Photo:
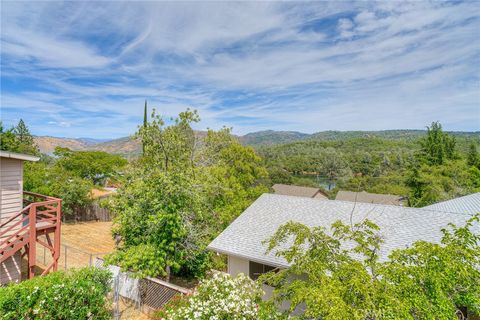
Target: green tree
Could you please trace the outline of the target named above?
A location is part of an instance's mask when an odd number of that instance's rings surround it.
[[[480,160],[476,144],[472,142],[469,146],[469,148],[467,156],[467,164],[470,166],[474,166],[480,169]]]
[[[16,136],[19,143],[18,150],[18,152],[22,153],[33,154],[39,154],[39,152],[38,148],[35,143],[33,137],[30,132],[28,128],[22,119],[20,119],[17,125],[14,129],[13,132]]]
[[[124,183],[112,203],[112,209],[115,213],[114,226],[114,233],[122,236],[123,241],[119,250],[109,258],[110,262],[141,275],[160,276],[169,277],[171,273],[197,276],[202,275],[209,266],[210,256],[206,248],[209,242],[221,231],[222,227],[238,216],[258,195],[267,190],[262,179],[267,178],[266,171],[261,165],[261,159],[256,156],[253,149],[240,145],[226,129],[216,132],[210,130],[201,142],[190,125],[199,121],[198,113],[189,110],[180,113],[170,126],[165,126],[164,120],[154,112],[151,120],[146,126],[142,126],[137,134],[144,143],[145,151],[142,157],[131,164],[125,172]]]
[[[421,207],[435,202],[438,198],[438,192],[435,192],[434,186],[430,183],[432,179],[422,172],[420,170],[417,166],[413,166],[407,177],[406,181],[406,185],[410,188],[409,199],[409,205],[415,207]]]
[[[93,186],[91,182],[85,179],[81,178],[74,174],[57,165],[48,164],[46,160],[42,160],[38,162],[26,162],[24,165],[24,190],[55,197],[62,199],[62,214],[68,216],[73,216],[80,209],[87,207],[91,202],[90,192]]]
[[[343,158],[342,154],[339,154],[335,149],[331,148],[326,148],[321,155],[319,173],[324,176],[330,181],[336,181],[339,177],[347,175],[349,173],[349,169]]]
[[[15,135],[13,131],[15,129],[13,128],[9,129],[5,129],[2,122],[0,120],[0,150],[6,151],[17,152],[19,151],[19,142]]]
[[[123,167],[127,165],[128,161],[120,156],[101,151],[73,151],[67,148],[56,147],[54,153],[54,155],[58,157],[56,164],[72,174],[89,180],[95,184],[104,184],[107,178],[115,178]]]
[[[28,128],[21,118],[18,125],[10,129],[5,130],[2,123],[0,121],[0,149],[2,150],[20,153],[30,154],[35,155],[39,155],[39,151],[30,132]]]
[[[472,314],[480,314],[480,235],[474,231],[479,219],[478,215],[470,219],[464,227],[451,226],[443,231],[442,244],[435,244],[422,241],[415,242],[410,248],[394,250],[386,262],[379,262],[379,253],[383,247],[378,226],[368,221],[352,226],[345,225],[339,221],[333,224],[329,231],[321,227],[310,228],[299,223],[290,222],[280,227],[268,243],[268,251],[275,251],[276,255],[284,258],[291,266],[277,272],[263,275],[260,280],[274,286],[273,299],[277,304],[287,301],[291,301],[290,312],[303,304],[301,318],[339,319],[455,319],[459,307],[467,307]],[[344,242],[351,244],[343,247]]]
[[[208,257],[205,251],[198,247],[202,245],[201,236],[197,231],[201,226],[205,206],[204,193],[197,191],[201,188],[196,185],[195,174],[196,168],[192,165],[195,141],[195,136],[190,124],[199,120],[196,112],[181,112],[178,118],[173,119],[174,124],[166,127],[162,118],[153,112],[152,121],[138,131],[138,135],[144,143],[145,151],[142,157],[131,165],[126,174],[125,183],[114,200],[112,208],[116,215],[114,221],[114,233],[122,236],[122,247],[108,260],[140,275],[161,276],[169,277],[172,272],[179,272],[181,268],[189,265],[194,266],[202,272],[206,269],[205,262]],[[189,270],[187,272],[194,273],[198,270]],[[192,258],[196,263],[189,263]]]
[[[203,147],[198,153],[196,163],[201,169],[199,178],[206,182],[205,184],[208,200],[212,210],[219,216],[222,228],[227,226],[254,201],[263,193],[268,192],[268,188],[265,186],[268,177],[268,173],[262,165],[262,160],[251,147],[242,146],[231,133],[230,129],[224,128],[218,131],[209,130],[203,142]]]
[[[443,164],[446,159],[453,159],[455,155],[455,151],[456,141],[454,137],[447,134],[443,132],[441,124],[438,122],[433,122],[430,127],[427,127],[427,134],[425,138],[421,142],[421,154],[424,159],[430,164],[435,165],[439,165]]]

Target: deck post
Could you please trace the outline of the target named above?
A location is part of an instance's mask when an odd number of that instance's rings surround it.
[[[28,278],[30,279],[35,276],[36,254],[36,205],[32,203],[29,210],[29,239],[28,262]]]
[[[54,251],[53,260],[54,258],[53,265],[53,271],[57,271],[58,267],[58,260],[60,256],[61,246],[60,248],[61,234],[61,200],[59,200],[57,204],[55,232],[54,235]]]

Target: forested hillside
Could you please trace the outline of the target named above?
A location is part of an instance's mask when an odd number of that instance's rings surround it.
[[[477,155],[480,144],[480,132],[443,132],[440,123],[433,123],[427,130],[347,131],[326,131],[309,135],[296,132],[262,131],[235,138],[244,145],[251,145],[262,158],[264,165],[268,170],[270,184],[281,183],[320,187],[326,189],[333,199],[338,190],[364,191],[376,193],[388,193],[408,197],[410,206],[422,206],[460,196],[480,190],[480,162]],[[74,150],[104,152],[120,155],[131,160],[138,158],[142,152],[141,141],[137,136],[96,143],[82,139],[62,139],[47,137],[36,137],[34,141],[40,149],[40,153],[52,154],[56,144]],[[5,131],[3,140],[8,142],[9,135],[25,136],[26,126],[22,121],[17,127]],[[199,143],[203,143],[207,133],[203,131],[193,131]],[[428,154],[437,149],[435,157]]]
[[[410,198],[410,206],[420,206],[474,192],[480,187],[480,173],[476,154],[480,144],[480,137],[478,133],[444,133],[438,123],[433,123],[428,131],[400,130],[372,132],[328,132],[318,133],[306,140],[285,144],[256,147],[257,151],[263,158],[269,171],[273,183],[290,183],[309,186],[334,187],[330,190],[332,198],[339,189],[397,194]],[[427,154],[437,147],[441,160],[433,162]]]
[[[426,134],[426,130],[396,130],[374,131],[323,131],[312,134],[303,133],[292,131],[280,131],[268,130],[250,133],[240,136],[236,136],[242,144],[256,147],[292,143],[300,141],[333,141],[348,140],[358,138],[363,138],[368,140],[374,138],[379,138],[388,140],[415,141]],[[141,145],[140,141],[136,140],[131,136],[109,140],[107,139],[65,138],[45,136],[35,136],[34,140],[42,153],[52,154],[56,146],[63,147],[67,147],[73,150],[91,150],[102,151],[122,155],[128,158],[137,157],[141,151]],[[448,132],[452,135],[461,139],[475,139],[480,137],[480,132]],[[206,131],[195,131],[198,136],[205,136]]]

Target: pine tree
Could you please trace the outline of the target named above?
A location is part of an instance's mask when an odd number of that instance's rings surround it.
[[[472,142],[470,145],[469,150],[467,156],[467,164],[470,166],[475,166],[480,168],[480,160],[476,145]]]
[[[25,123],[24,123],[23,119],[20,119],[18,124],[13,130],[19,145],[18,148],[18,152],[23,153],[34,154],[38,154],[39,152],[38,148],[35,143],[34,139]]]
[[[456,141],[454,137],[443,132],[441,124],[438,122],[433,122],[430,127],[427,127],[427,135],[421,142],[421,149],[423,158],[431,165],[439,165],[443,164],[446,159],[455,159],[455,151]]]
[[[19,142],[17,138],[13,132],[14,129],[12,128],[5,130],[3,126],[3,124],[0,120],[0,150],[5,151],[18,152],[19,144]]]

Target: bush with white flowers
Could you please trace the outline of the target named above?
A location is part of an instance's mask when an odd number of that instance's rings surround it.
[[[192,295],[171,304],[161,313],[161,317],[171,320],[196,319],[227,320],[243,319],[245,320],[254,319],[258,319],[259,311],[259,305],[263,292],[259,284],[242,274],[234,278],[227,274],[214,274],[212,278],[204,280],[201,282]]]

